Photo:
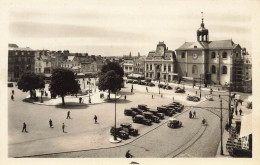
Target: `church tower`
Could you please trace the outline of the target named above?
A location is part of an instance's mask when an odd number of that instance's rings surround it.
[[[208,29],[205,28],[204,24],[203,20],[204,21],[203,15],[202,16],[202,22],[200,27],[197,31],[197,41],[202,42],[208,42],[209,40],[208,33]],[[202,13],[203,14],[203,11]]]

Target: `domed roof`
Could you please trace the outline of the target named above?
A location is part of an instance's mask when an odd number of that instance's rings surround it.
[[[202,22],[200,27],[197,31],[198,36],[200,34],[206,34],[207,36],[208,32],[208,28],[207,30],[204,25],[203,19],[202,17]]]

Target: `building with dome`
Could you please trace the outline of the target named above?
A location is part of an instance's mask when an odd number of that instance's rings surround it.
[[[177,64],[178,76],[184,78],[184,79],[200,81],[206,85],[210,84],[215,85],[227,86],[231,83],[237,88],[241,88],[242,84],[243,74],[243,64],[242,49],[240,45],[233,42],[232,39],[227,40],[209,41],[209,30],[205,28],[204,20],[202,16],[202,21],[200,26],[197,32],[197,41],[193,42],[187,42],[183,43],[180,47],[176,49],[176,58]]]

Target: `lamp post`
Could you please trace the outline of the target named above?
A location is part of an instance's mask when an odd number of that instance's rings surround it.
[[[200,76],[200,100],[201,98],[201,83],[202,79],[201,78],[201,73]]]
[[[43,103],[43,98],[42,98],[44,91],[45,90],[41,89],[41,103]]]
[[[116,128],[116,94],[117,90],[115,93],[115,121],[114,125],[115,131],[114,136],[114,140],[117,141],[117,137],[116,136],[117,133]]]
[[[223,139],[222,135],[223,137],[222,126],[222,119],[223,121],[222,116],[222,98],[220,101],[220,109],[221,111],[220,122],[221,136],[221,147],[220,154],[223,155],[224,155],[223,152]]]
[[[89,80],[89,103],[91,103],[90,90],[90,77]]]
[[[160,78],[158,78],[159,80],[158,89],[159,87],[159,95],[160,93]]]

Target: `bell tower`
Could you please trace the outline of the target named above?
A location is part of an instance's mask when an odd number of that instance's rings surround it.
[[[201,12],[202,16],[202,22],[200,27],[197,31],[197,41],[200,42],[208,42],[209,39],[208,34],[208,29],[206,29],[204,23],[203,12]]]

